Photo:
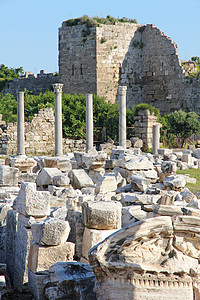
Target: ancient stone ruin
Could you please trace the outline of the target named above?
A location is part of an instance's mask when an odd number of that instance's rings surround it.
[[[169,149],[158,148],[158,123],[151,123],[151,134],[154,133],[153,143],[155,154],[141,152],[142,143],[138,137],[133,138],[134,147],[112,146],[110,155],[91,146],[93,131],[89,130],[87,141],[89,148],[86,152],[63,153],[62,138],[59,132],[59,122],[60,114],[56,112],[55,132],[58,136],[55,140],[54,156],[41,156],[27,157],[24,148],[23,126],[19,115],[17,128],[18,155],[9,157],[0,160],[0,285],[1,299],[33,299],[37,300],[76,299],[106,300],[127,299],[157,299],[161,300],[174,299],[199,299],[200,295],[199,263],[200,251],[199,245],[200,205],[198,196],[185,187],[186,182],[196,182],[188,176],[176,175],[177,169],[200,168],[200,149],[173,152]],[[119,129],[126,142],[126,129],[123,125],[124,114],[119,121]],[[59,102],[62,85],[55,85],[55,101]],[[144,111],[144,118],[148,124],[149,113]],[[23,105],[18,105],[18,115],[22,113]],[[92,112],[88,109],[86,118],[92,118]],[[23,96],[17,100],[22,104]],[[93,98],[89,94],[88,101]],[[58,102],[56,109],[60,110]],[[157,127],[154,132],[153,126]]]

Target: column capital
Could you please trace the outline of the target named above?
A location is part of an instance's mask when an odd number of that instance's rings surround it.
[[[54,85],[53,83],[54,92],[62,92],[63,84],[59,83],[55,83]]]
[[[118,94],[121,95],[126,95],[127,86],[118,86]]]

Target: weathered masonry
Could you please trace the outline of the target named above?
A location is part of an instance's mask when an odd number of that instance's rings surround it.
[[[122,23],[117,23],[114,25],[105,25],[101,24],[97,27],[87,27],[86,25],[66,26],[66,22],[63,22],[62,26],[59,30],[59,68],[60,82],[64,83],[63,92],[76,93],[94,93],[105,97],[112,102],[116,101],[118,84],[127,86],[127,104],[130,108],[135,104],[146,102],[160,109],[163,113],[169,112],[175,109],[185,109],[194,110],[200,114],[200,80],[196,78],[192,79],[186,78],[177,53],[177,45],[160,30],[153,25],[142,26],[138,24]]]

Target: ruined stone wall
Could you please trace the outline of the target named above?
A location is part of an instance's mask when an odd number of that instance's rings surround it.
[[[142,110],[138,112],[138,116],[135,116],[134,119],[135,123],[134,124],[135,137],[137,137],[143,140],[143,147],[145,151],[148,147],[150,150],[153,146],[152,147],[153,135],[153,125],[155,125],[157,120],[157,116],[153,115],[151,115],[149,110]]]
[[[183,95],[184,95],[184,80],[185,76],[182,69],[179,57],[177,53],[177,45],[160,30],[152,25],[146,25],[142,34],[142,40],[143,44],[142,53],[142,65],[143,65],[141,82],[142,86],[142,100],[158,108],[163,112],[168,112],[185,107]]]
[[[161,113],[168,113],[176,109],[185,109],[194,110],[200,114],[200,79],[186,79],[177,51],[177,45],[159,29],[153,25],[148,25],[144,26],[126,23],[117,23],[114,25],[100,25],[95,28],[87,28],[86,25],[80,25],[69,27],[62,26],[59,30],[59,70],[61,82],[64,84],[63,92],[78,93],[96,93],[100,96],[104,96],[112,102],[116,101],[117,88],[118,84],[127,86],[127,106],[131,107],[140,103],[148,103],[160,109]]]
[[[33,92],[33,94],[38,95],[41,93],[45,93],[47,90],[52,89],[52,84],[59,82],[59,77],[54,75],[53,73],[48,73],[46,74],[42,72],[40,72],[40,74],[35,75],[33,74],[26,77],[15,78],[13,81],[7,83],[5,87],[2,91],[2,95],[8,93],[12,94],[16,96],[18,91],[24,91],[24,89],[26,89]]]
[[[70,27],[66,27],[63,23],[63,26],[59,30],[59,66],[60,82],[64,84],[63,89],[63,93],[97,93],[96,82],[97,82],[96,75],[96,28],[87,28],[86,25],[79,25]]]
[[[40,155],[45,154],[54,154],[55,144],[55,119],[53,110],[50,108],[40,109],[39,114],[35,114],[31,122],[25,122],[25,148],[26,154],[32,155],[36,154]],[[17,123],[12,123],[10,122],[6,124],[6,122],[2,120],[2,116],[0,113],[0,154],[3,155],[17,154]],[[85,151],[86,147],[86,140],[80,140],[64,139],[63,137],[63,149],[64,153],[76,151]]]
[[[133,36],[136,35],[137,39],[140,34],[137,29],[142,25],[127,23],[116,23],[116,25],[100,25],[96,30],[96,48],[97,54],[96,58],[97,72],[97,94],[100,96],[105,96],[109,101],[115,102],[117,93],[118,84],[120,79],[124,78],[124,73],[132,74],[134,66],[129,69],[129,65],[123,67],[123,62],[126,57],[127,49],[129,49]],[[132,49],[134,51],[131,51],[133,64],[139,60],[139,52]],[[129,83],[127,79],[122,81],[125,86]]]

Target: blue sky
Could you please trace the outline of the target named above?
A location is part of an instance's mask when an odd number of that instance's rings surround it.
[[[101,0],[99,1],[89,0],[8,0],[0,0],[0,63],[14,68],[22,66],[25,71],[31,71],[37,74],[40,69],[44,69],[48,72],[58,71],[58,29],[64,20],[79,17],[87,13],[90,17],[97,16],[105,17],[109,14],[115,17],[120,17],[135,18],[141,24],[154,24],[162,30],[167,35],[173,39],[178,46],[178,52],[181,59],[185,60],[195,56],[200,56],[199,20],[200,16],[200,0],[121,0]]]

